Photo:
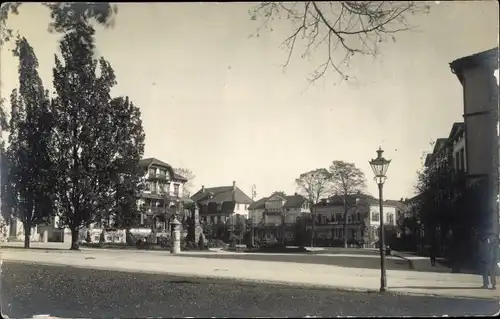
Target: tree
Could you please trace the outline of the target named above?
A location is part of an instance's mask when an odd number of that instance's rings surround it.
[[[453,173],[447,157],[438,160],[435,164],[424,167],[417,173],[417,178],[416,193],[420,195],[415,203],[416,209],[418,213],[417,219],[425,226],[425,230],[426,235],[430,235],[430,244],[434,246],[438,245],[438,237],[436,236],[439,228],[442,235],[447,234],[452,224],[460,215],[459,210],[452,207],[455,186],[452,179]],[[471,223],[473,219],[468,219],[467,223]],[[455,176],[459,177],[458,172]]]
[[[272,196],[276,195],[281,197],[285,197],[287,196],[285,192],[283,191],[275,191],[270,195]]]
[[[186,168],[175,168],[174,171],[177,175],[178,174],[187,179],[187,182],[183,185],[183,189],[184,193],[185,194],[189,195],[192,189],[193,185],[193,181],[196,176],[194,174],[190,169]]]
[[[301,193],[305,195],[308,199],[311,207],[313,207],[320,199],[328,194],[331,190],[330,185],[330,174],[327,170],[323,168],[319,168],[302,174],[296,179],[296,183]],[[311,246],[313,246],[314,235],[315,227],[315,213],[313,208],[312,211],[312,229]]]
[[[45,2],[41,4],[45,6],[50,10],[51,20],[48,31],[53,32],[63,33],[74,29],[76,21],[81,21],[87,23],[95,22],[106,27],[111,27],[114,23],[114,18],[117,13],[117,6],[108,2],[63,2],[59,3],[49,2]],[[14,31],[7,26],[7,21],[10,14],[19,14],[19,7],[23,2],[7,2],[1,4],[0,11],[0,46],[12,39],[14,35]]]
[[[56,138],[57,193],[58,206],[62,224],[70,228],[72,234],[71,249],[78,249],[78,233],[80,228],[89,225],[98,218],[109,215],[114,206],[114,188],[118,170],[116,159],[119,154],[120,147],[116,143],[122,139],[115,135],[121,133],[118,119],[114,118],[116,111],[111,106],[110,90],[116,84],[113,70],[108,62],[102,58],[98,60],[94,58],[94,29],[85,22],[74,24],[74,29],[66,33],[60,43],[62,61],[56,56],[53,72],[55,93],[58,95],[52,100],[57,120],[55,124]],[[97,72],[98,65],[100,73],[98,77]]]
[[[313,73],[308,81],[313,82],[322,77],[327,71],[332,70],[338,74],[343,81],[351,79],[347,73],[352,59],[355,55],[377,56],[380,44],[390,39],[395,42],[397,34],[415,28],[408,23],[408,16],[418,13],[428,12],[431,7],[427,4],[422,4],[411,1],[334,1],[323,2],[307,1],[305,2],[262,2],[254,7],[249,13],[252,20],[260,20],[263,24],[257,31],[264,27],[272,30],[271,24],[273,20],[282,20],[286,19],[290,22],[292,30],[282,44],[288,51],[288,56],[284,64],[285,69],[291,60],[294,50],[300,50],[304,48],[301,54],[302,59],[308,57],[313,53],[317,56],[324,56],[324,61]]]
[[[333,161],[329,168],[333,190],[343,198],[344,210],[344,247],[347,248],[347,243],[348,239],[347,237],[348,213],[349,209],[348,204],[348,197],[356,194],[362,191],[366,186],[366,179],[364,173],[352,163],[341,161]]]
[[[54,201],[53,190],[55,181],[53,172],[52,151],[52,135],[53,115],[50,109],[50,101],[48,95],[43,86],[42,81],[38,74],[38,61],[32,47],[25,38],[17,38],[14,55],[19,58],[19,80],[20,86],[19,91],[15,88],[11,95],[11,112],[9,142],[7,153],[8,166],[6,192],[9,197],[7,201],[11,206],[13,217],[19,218],[23,224],[24,230],[24,247],[29,248],[32,227],[49,221],[49,217],[53,216]]]
[[[111,101],[112,118],[115,123],[113,135],[115,139],[113,143],[115,149],[114,168],[114,207],[112,213],[112,218],[114,222],[114,228],[125,229],[128,237],[131,228],[137,225],[137,220],[144,209],[138,206],[137,199],[144,186],[143,182],[144,170],[138,164],[144,153],[144,148],[145,134],[143,129],[140,110],[130,101],[128,97],[119,97]]]

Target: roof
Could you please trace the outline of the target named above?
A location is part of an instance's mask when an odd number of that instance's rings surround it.
[[[158,166],[169,170],[173,177],[173,179],[185,182],[189,181],[186,178],[179,174],[175,173],[171,165],[155,158],[144,158],[146,159],[141,159],[139,162],[139,166],[142,167],[147,168],[152,165]]]
[[[348,195],[347,197],[347,201],[348,205],[355,205],[358,199],[368,204],[378,204],[378,199],[377,199],[370,195],[366,194],[354,194],[352,195]],[[344,197],[341,195],[334,195],[315,204],[315,206],[336,206],[343,205],[344,203]]]
[[[265,197],[258,200],[251,204],[248,208],[249,210],[252,209],[263,209],[265,207],[265,203],[269,197]]]
[[[455,140],[455,139],[460,133],[464,131],[464,122],[455,122],[453,125],[448,138],[450,140]]]
[[[401,201],[402,200],[385,200],[387,201],[383,202],[389,206],[393,206],[400,209],[405,210],[407,206],[407,204],[406,203]]]
[[[198,202],[207,199],[208,195],[211,193],[213,197],[210,202],[222,203],[223,202],[233,202],[233,186],[223,186],[219,187],[204,188],[206,189],[203,193],[201,189],[190,197],[193,201]],[[252,204],[253,200],[237,187],[235,187],[234,198],[236,203],[248,204]]]
[[[285,201],[284,205],[282,206],[285,208],[300,208],[307,200],[304,196],[297,194],[295,195],[285,196],[283,197]],[[248,209],[264,209],[265,207],[265,202],[271,197],[265,197],[258,200],[249,206]]]
[[[481,65],[485,65],[493,62],[498,66],[498,52],[499,48],[497,47],[481,52],[468,56],[463,57],[455,60],[450,63],[449,64],[451,68],[453,73],[457,74],[457,76],[462,73],[464,69],[476,67]]]
[[[283,207],[286,208],[300,208],[307,200],[304,196],[297,194],[296,195],[286,196],[285,197],[286,202],[285,203]]]
[[[155,158],[144,158],[146,159],[141,159],[139,162],[139,166],[144,167],[148,167],[151,165],[155,165],[167,168],[172,168],[172,166],[166,163]]]

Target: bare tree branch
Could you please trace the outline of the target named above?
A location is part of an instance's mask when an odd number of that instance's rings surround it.
[[[378,56],[379,45],[389,39],[395,40],[395,34],[414,29],[407,20],[408,16],[417,13],[428,12],[430,5],[408,1],[331,1],[325,2],[308,1],[304,2],[287,3],[279,2],[263,2],[250,11],[253,21],[262,18],[265,26],[276,18],[289,20],[292,27],[290,35],[281,44],[289,51],[283,69],[288,66],[292,58],[293,53],[298,49],[297,42],[305,42],[305,48],[301,54],[302,59],[320,48],[324,50],[326,61],[320,64],[308,79],[311,84],[325,75],[330,69],[340,76],[341,81],[354,78],[346,73],[349,66],[349,61],[354,55]]]

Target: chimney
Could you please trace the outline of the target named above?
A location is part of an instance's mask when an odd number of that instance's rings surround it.
[[[206,186],[202,185],[201,192],[204,193],[205,191],[205,187]]]
[[[298,196],[298,193],[296,192],[293,194],[296,196]]]
[[[233,185],[232,196],[233,201],[235,201],[236,184],[236,181],[233,181]]]

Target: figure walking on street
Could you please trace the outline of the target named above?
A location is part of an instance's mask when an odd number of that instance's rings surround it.
[[[480,261],[481,271],[483,282],[482,288],[487,289],[491,286],[492,289],[496,289],[496,270],[495,272],[496,263],[493,258],[493,249],[497,248],[493,246],[493,242],[486,234],[481,240],[479,244]]]
[[[435,243],[433,243],[430,248],[430,258],[431,266],[434,267],[436,266],[436,262],[437,248]]]

